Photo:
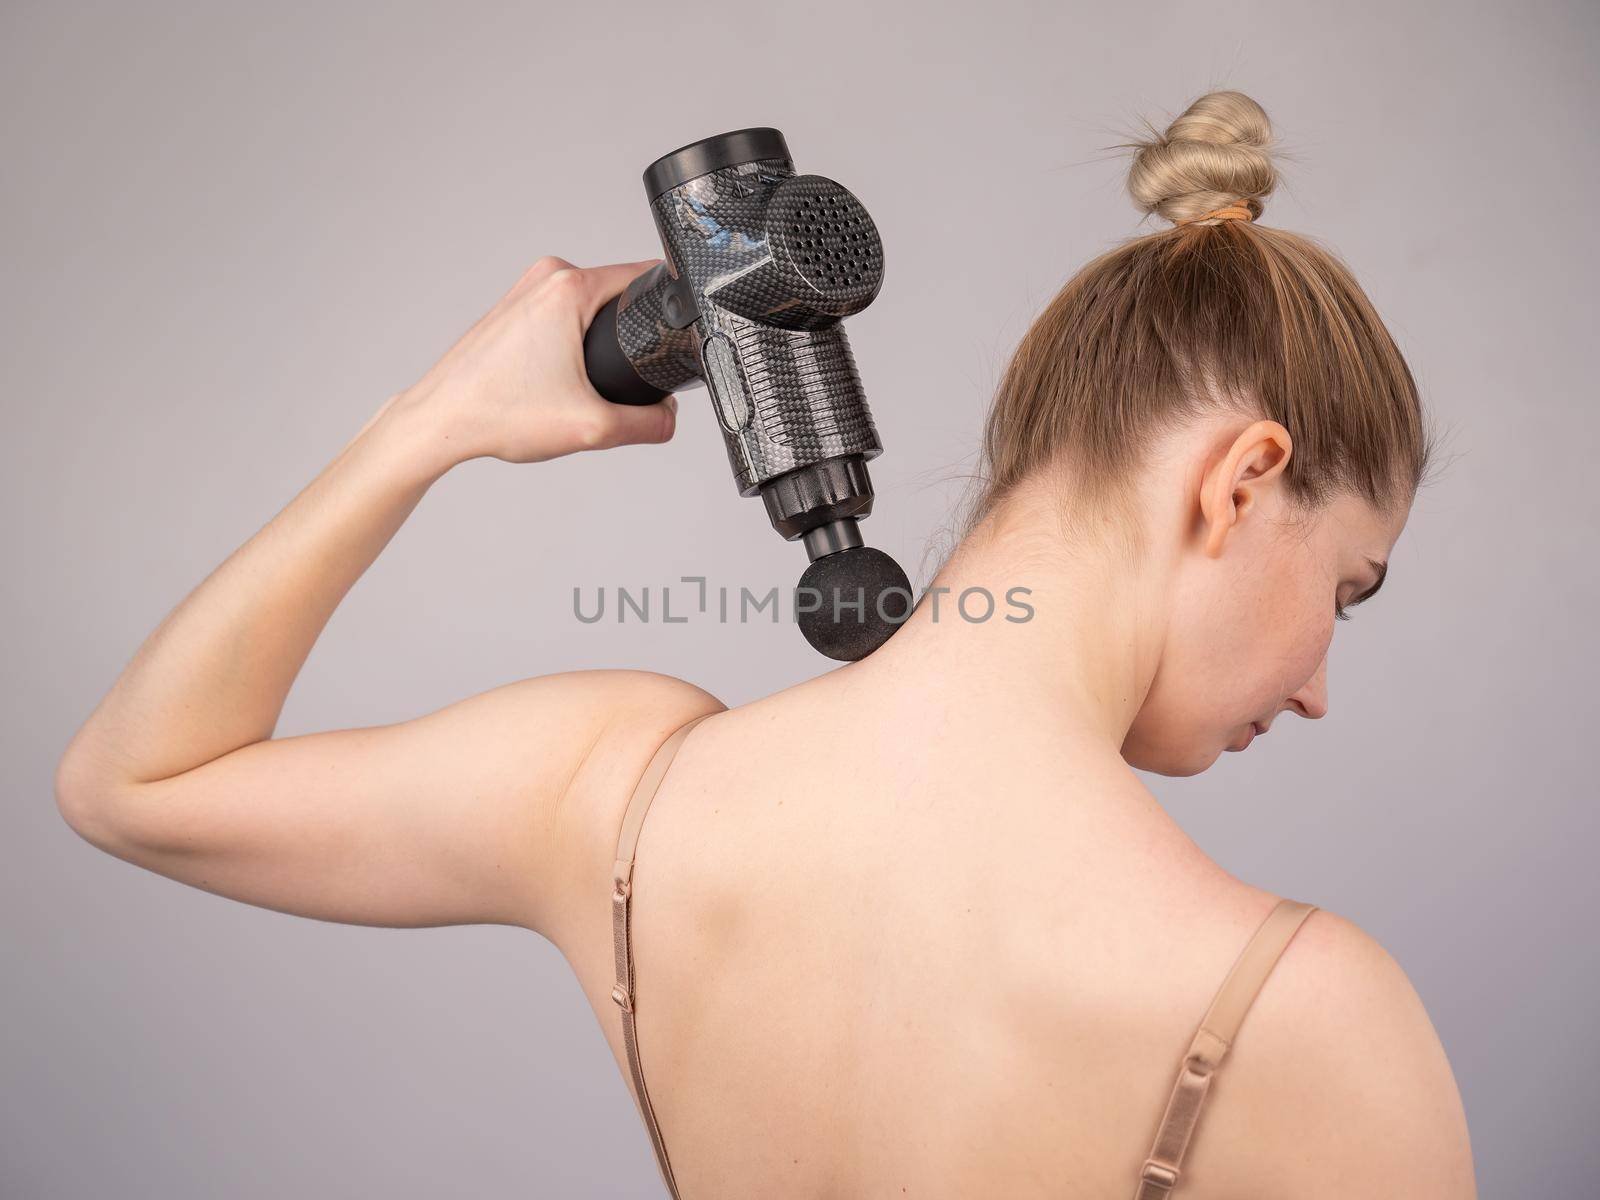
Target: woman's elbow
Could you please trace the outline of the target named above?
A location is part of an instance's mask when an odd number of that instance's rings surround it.
[[[69,827],[90,844],[115,855],[126,842],[125,822],[122,817],[126,810],[125,787],[101,766],[94,763],[87,752],[75,741],[63,755],[55,770],[54,791],[58,811]]]

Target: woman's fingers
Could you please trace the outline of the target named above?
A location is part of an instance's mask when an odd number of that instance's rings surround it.
[[[631,281],[661,264],[658,258],[584,268],[556,255],[540,257],[514,285],[407,394],[416,401],[409,408],[438,423],[458,461],[487,454],[511,462],[539,462],[577,451],[670,440],[676,429],[676,400],[664,400],[651,406],[608,404],[585,380],[582,341],[600,308],[623,291]]]
[[[664,261],[660,257],[632,262],[578,269],[581,280],[581,311],[586,327],[605,304],[620,294],[633,279]]]
[[[566,269],[577,269],[573,263],[558,256],[547,255],[540,258],[525,271],[519,282],[519,290],[525,290],[542,282],[557,270]]]

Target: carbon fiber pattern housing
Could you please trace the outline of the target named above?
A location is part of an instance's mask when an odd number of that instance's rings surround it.
[[[839,455],[875,458],[882,450],[841,320],[871,304],[882,284],[884,263],[881,239],[866,209],[842,185],[818,175],[796,175],[788,158],[770,158],[733,165],[689,180],[655,198],[651,206],[665,253],[665,263],[635,280],[618,302],[617,341],[641,378],[664,391],[680,391],[706,381],[741,496],[754,496],[770,479]]]

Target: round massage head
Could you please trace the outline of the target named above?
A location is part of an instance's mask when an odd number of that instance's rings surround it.
[[[801,577],[797,594],[797,620],[807,641],[822,654],[837,661],[861,660],[885,642],[909,615],[915,600],[903,569],[887,554],[873,547],[857,546],[828,554],[813,561]]]

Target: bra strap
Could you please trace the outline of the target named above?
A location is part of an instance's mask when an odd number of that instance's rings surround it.
[[[1177,1184],[1180,1166],[1194,1130],[1214,1072],[1221,1063],[1255,997],[1295,933],[1317,905],[1281,898],[1238,956],[1207,1011],[1183,1061],[1151,1151],[1142,1168],[1134,1200],[1164,1200]]]
[[[622,824],[614,866],[612,894],[616,981],[611,997],[620,1008],[626,1050],[639,1110],[648,1130],[664,1182],[673,1200],[680,1198],[644,1080],[636,1034],[634,1004],[634,968],[631,938],[631,881],[638,839],[646,812],[665,773],[689,732],[701,721],[714,714],[705,713],[680,727],[659,747],[633,791]]]

